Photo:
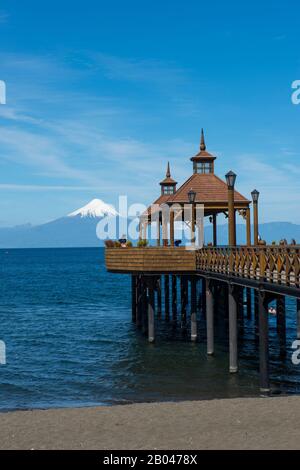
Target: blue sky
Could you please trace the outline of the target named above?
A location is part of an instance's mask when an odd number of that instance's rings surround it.
[[[300,107],[291,103],[291,83],[300,78],[299,34],[300,26],[300,5],[295,1],[253,1],[249,2],[223,1],[101,1],[11,1],[0,1],[0,79],[7,83],[7,104],[0,107],[0,224],[4,226],[27,223],[42,223],[70,212],[96,196],[115,205],[118,194],[128,194],[130,202],[150,202],[160,193],[158,183],[164,175],[167,161],[171,162],[172,175],[181,183],[192,173],[190,158],[198,151],[201,126],[205,129],[208,150],[217,155],[216,172],[221,178],[230,168],[237,173],[237,188],[247,196],[255,186],[261,193],[260,212],[262,221],[285,220],[300,223],[299,203]]]

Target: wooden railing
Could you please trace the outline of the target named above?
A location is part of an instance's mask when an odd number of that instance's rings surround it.
[[[236,247],[207,247],[197,250],[196,255],[196,270],[208,273],[209,272],[258,280],[290,286],[299,287],[300,257],[300,246],[273,246],[251,247],[246,246]]]

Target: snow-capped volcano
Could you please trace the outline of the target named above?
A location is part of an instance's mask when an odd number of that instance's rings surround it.
[[[93,199],[87,204],[83,207],[76,210],[68,215],[68,217],[72,217],[79,216],[83,218],[89,217],[90,218],[98,218],[102,217],[106,215],[117,216],[118,214],[114,207],[106,203],[100,199]]]

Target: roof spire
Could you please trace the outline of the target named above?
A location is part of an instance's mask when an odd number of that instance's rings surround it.
[[[170,166],[169,161],[167,165],[166,177],[169,178],[170,178],[171,175],[170,170]]]
[[[205,151],[206,150],[206,146],[205,141],[203,127],[201,130],[201,134],[200,149],[201,151]]]

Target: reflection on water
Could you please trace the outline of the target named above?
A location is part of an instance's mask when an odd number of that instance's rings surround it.
[[[199,336],[197,344],[192,344],[189,339],[189,326],[184,330],[162,320],[157,323],[157,342],[150,345],[131,322],[130,277],[105,273],[103,249],[46,249],[38,250],[0,250],[0,340],[6,341],[7,353],[7,365],[0,367],[0,405],[2,409],[69,406],[77,406],[157,400],[176,400],[257,395],[258,391],[258,344],[255,340],[253,320],[244,319],[244,329],[239,341],[239,355],[240,373],[233,375],[228,374],[228,363],[227,324],[220,317],[216,324],[216,353],[213,358],[206,356],[205,331],[204,319],[199,317]],[[287,323],[287,354],[285,359],[280,358],[275,316],[270,316],[271,381],[273,388],[282,393],[299,393],[300,366],[291,364],[291,344],[296,335],[295,301],[288,298]]]

